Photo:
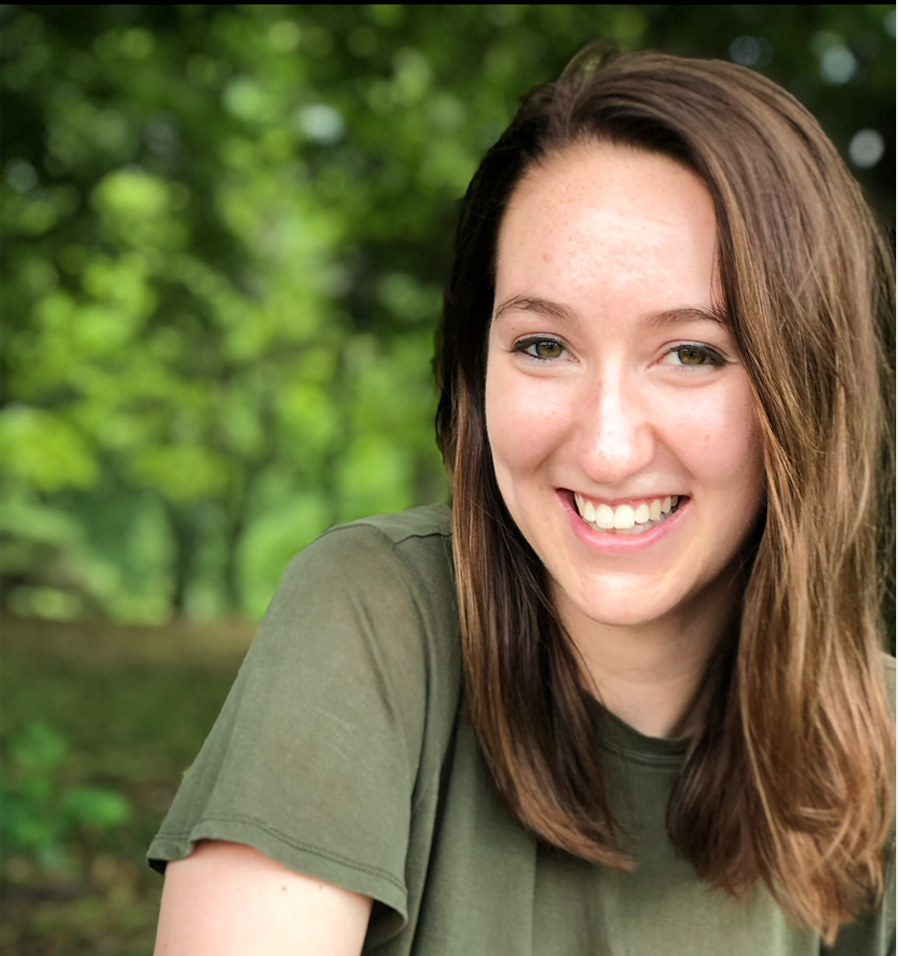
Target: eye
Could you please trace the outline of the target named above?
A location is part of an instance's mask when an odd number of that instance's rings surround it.
[[[714,349],[708,346],[696,343],[682,343],[669,350],[666,354],[665,358],[669,359],[669,364],[682,367],[719,367],[725,365],[726,361],[722,355]]]
[[[512,347],[514,352],[525,354],[542,361],[548,361],[561,358],[566,350],[562,342],[555,339],[543,337],[530,337],[519,341]]]

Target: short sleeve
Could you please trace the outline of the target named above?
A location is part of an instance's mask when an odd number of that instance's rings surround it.
[[[228,840],[249,845],[294,870],[374,898],[406,918],[407,894],[404,874],[412,808],[428,706],[428,633],[432,627],[419,573],[396,543],[375,527],[356,525],[333,530],[297,556],[288,566],[219,718],[184,781],[148,855],[154,867],[189,855],[196,840]]]

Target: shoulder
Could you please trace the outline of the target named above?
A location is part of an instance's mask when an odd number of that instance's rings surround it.
[[[389,628],[400,617],[412,612],[427,619],[423,623],[433,626],[438,622],[429,620],[435,616],[445,628],[457,620],[451,540],[451,512],[447,506],[427,506],[396,514],[370,517],[330,529],[295,556],[286,568],[266,617],[281,616],[286,612],[293,619],[297,614],[307,620],[319,614],[329,615],[342,607],[344,613],[353,608]]]
[[[281,584],[311,573],[318,577],[329,572],[338,573],[333,583],[338,584],[348,571],[356,576],[351,581],[355,586],[381,582],[385,577],[398,576],[414,583],[423,577],[432,588],[440,586],[454,588],[451,552],[452,518],[448,506],[426,506],[395,514],[373,516],[332,528],[298,554],[287,567]]]
[[[434,543],[451,539],[452,533],[452,510],[446,505],[432,505],[410,509],[399,513],[376,515],[338,526],[325,533],[327,536],[336,534],[357,532],[368,529],[378,532],[394,544],[400,545],[410,540],[421,539],[429,540]]]
[[[423,571],[431,585],[445,584],[454,587],[451,557],[452,515],[447,505],[415,508],[401,513],[372,516],[332,528],[306,550],[317,559],[335,559],[355,566],[392,565],[417,579]]]
[[[300,653],[317,656],[316,666],[359,667],[364,659],[392,672],[410,676],[414,669],[424,683],[435,668],[445,674],[447,668],[461,673],[457,609],[451,543],[451,512],[447,506],[430,506],[395,514],[370,517],[331,529],[299,553],[286,568],[254,643],[279,655]]]

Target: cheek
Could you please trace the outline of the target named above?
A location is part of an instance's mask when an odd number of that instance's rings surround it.
[[[709,393],[707,399],[679,409],[681,414],[669,418],[669,435],[677,434],[675,442],[681,457],[695,474],[702,475],[709,485],[717,485],[733,491],[738,490],[753,500],[759,500],[763,496],[764,476],[761,432],[748,388],[740,387],[728,391]]]
[[[500,369],[487,372],[485,399],[486,424],[489,443],[497,469],[535,467],[560,444],[566,432],[569,413],[563,398],[556,389],[541,386],[546,384],[519,374],[504,374]]]

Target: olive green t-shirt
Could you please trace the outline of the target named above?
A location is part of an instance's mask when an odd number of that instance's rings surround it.
[[[687,742],[647,738],[596,707],[597,733],[614,807],[635,846],[635,869],[626,873],[590,864],[541,844],[501,807],[476,737],[460,714],[461,662],[451,555],[451,517],[445,506],[373,518],[331,530],[292,561],[285,574],[220,716],[186,778],[148,854],[153,866],[188,856],[196,840],[215,839],[245,843],[294,870],[375,899],[364,952],[395,956],[529,956],[655,956],[802,956],[828,951],[813,932],[792,928],[763,886],[740,903],[702,884],[689,864],[676,856],[665,830],[665,809]],[[841,956],[876,956],[894,951],[894,865],[881,909],[842,929],[834,951]]]

